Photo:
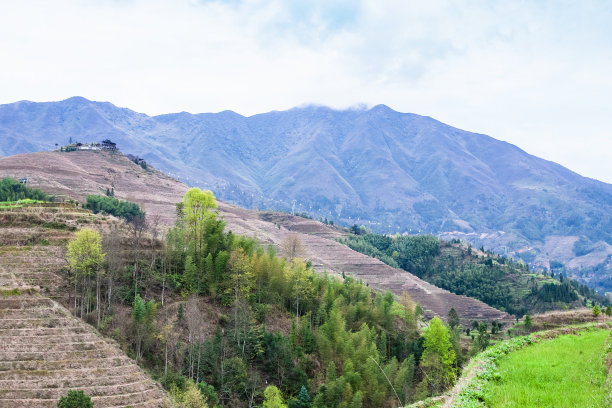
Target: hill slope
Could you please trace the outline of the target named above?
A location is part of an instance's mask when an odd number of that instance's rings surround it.
[[[508,320],[509,316],[475,299],[456,295],[427,283],[410,273],[393,268],[378,260],[356,252],[335,241],[342,234],[316,221],[285,215],[270,216],[247,210],[219,201],[219,213],[226,221],[229,229],[236,233],[249,236],[255,236],[260,243],[279,246],[289,234],[297,234],[306,248],[306,257],[311,259],[316,270],[354,275],[375,288],[388,289],[398,295],[405,291],[416,301],[420,302],[428,315],[445,316],[450,308],[454,307],[463,320]],[[101,194],[114,183],[115,196],[124,199],[131,199],[141,203],[151,218],[159,217],[162,223],[172,222],[176,204],[187,190],[187,186],[151,169],[144,170],[119,153],[93,152],[82,151],[69,153],[49,152],[19,155],[0,159],[0,175],[24,175],[28,177],[32,186],[54,194],[67,194],[82,200],[86,194]]]
[[[6,155],[50,149],[55,143],[64,144],[70,140],[88,141],[109,138],[117,142],[123,151],[141,155],[158,168],[187,182],[211,188],[219,198],[248,207],[291,208],[350,224],[365,224],[380,232],[422,231],[466,238],[476,244],[521,256],[528,261],[547,266],[550,259],[566,263],[573,268],[600,265],[612,251],[612,185],[585,178],[561,166],[530,155],[515,146],[483,135],[460,130],[423,116],[396,112],[383,105],[367,110],[338,111],[322,107],[306,107],[245,117],[232,112],[193,115],[185,112],[151,117],[112,105],[74,97],[61,102],[45,103],[21,102],[0,106],[0,154]],[[582,236],[586,243],[578,249],[573,248]]]
[[[65,265],[65,242],[75,234],[70,231],[78,226],[91,225],[95,221],[87,211],[77,209],[72,205],[59,204],[54,206],[35,206],[31,208],[0,212],[0,333],[0,406],[8,408],[29,407],[56,407],[60,397],[66,395],[70,389],[80,389],[90,396],[96,407],[166,407],[169,403],[159,385],[155,383],[130,359],[122,351],[115,342],[104,338],[85,322],[72,316],[70,312],[54,300],[64,279],[61,272]]]

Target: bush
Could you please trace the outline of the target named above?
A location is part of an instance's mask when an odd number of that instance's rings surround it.
[[[58,408],[93,408],[93,404],[90,397],[85,395],[82,390],[70,390],[67,396],[61,397],[58,403]]]

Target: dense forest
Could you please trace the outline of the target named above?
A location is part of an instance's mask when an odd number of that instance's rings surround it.
[[[498,256],[484,249],[476,250],[470,246],[466,247],[458,241],[446,242],[431,236],[388,236],[369,233],[353,227],[354,234],[340,241],[354,250],[379,259],[393,267],[404,269],[435,285],[461,295],[474,297],[494,307],[520,317],[524,314],[562,308],[566,306],[577,306],[590,304],[609,305],[609,300],[575,280],[569,279],[562,274],[531,271],[527,265],[502,256]]]
[[[53,197],[45,193],[38,189],[29,188],[26,184],[23,184],[12,178],[4,178],[0,180],[0,202],[9,202],[27,199],[42,201],[52,201]]]
[[[217,218],[213,193],[191,188],[177,207],[177,221],[161,241],[143,233],[147,226],[128,224],[127,233],[116,227],[97,239],[95,230],[81,230],[69,245],[69,290],[73,292],[74,313],[79,314],[119,341],[138,361],[150,368],[178,403],[194,399],[210,406],[287,406],[272,403],[286,401],[289,407],[392,407],[440,393],[452,384],[465,357],[459,342],[461,328],[456,324],[451,328],[435,317],[424,330],[420,329],[420,308],[406,295],[396,300],[393,295],[374,292],[360,282],[315,274],[309,264],[299,257],[299,242],[288,242],[285,259],[277,257],[274,247],[262,248],[252,239],[226,232],[224,222]]]

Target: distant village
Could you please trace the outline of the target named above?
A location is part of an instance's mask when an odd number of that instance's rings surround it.
[[[117,144],[108,139],[106,139],[98,143],[96,142],[91,143],[71,142],[67,145],[60,147],[59,151],[63,152],[82,151],[109,151],[113,152],[118,151]],[[141,166],[143,169],[147,169],[147,164],[144,159],[134,155],[130,154],[126,154],[127,158],[136,164]]]
[[[116,151],[118,150],[116,145],[117,144],[108,139],[106,139],[99,143],[83,143],[79,142],[71,143],[65,146],[60,147],[60,151],[65,152],[78,151],[95,150],[100,151],[98,150]]]

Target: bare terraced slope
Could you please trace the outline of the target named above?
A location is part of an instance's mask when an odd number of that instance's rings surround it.
[[[378,260],[354,251],[333,240],[343,235],[340,231],[329,228],[320,222],[281,214],[258,213],[219,201],[219,212],[233,232],[255,237],[263,244],[279,245],[288,234],[295,233],[299,235],[316,270],[339,274],[343,272],[361,279],[371,287],[383,290],[387,289],[396,294],[406,292],[416,301],[420,303],[427,314],[445,317],[450,308],[454,306],[462,320],[510,320],[510,316],[475,299],[453,294],[430,284],[407,272],[390,267]],[[180,201],[188,187],[168,176],[154,170],[144,170],[119,153],[91,152],[80,151],[67,153],[53,152],[33,153],[0,158],[0,176],[28,177],[31,185],[53,194],[66,194],[83,201],[86,194],[103,194],[107,188],[114,187],[116,197],[139,202],[147,212],[148,216],[157,217],[166,225],[173,222],[176,202]]]
[[[65,265],[65,243],[74,233],[61,225],[77,226],[91,225],[94,217],[87,211],[80,210],[69,204],[58,204],[50,206],[34,206],[0,213],[0,331],[0,407],[7,408],[38,407],[56,407],[60,397],[66,395],[70,389],[81,389],[92,398],[95,407],[167,407],[167,400],[160,386],[154,382],[130,359],[123,353],[114,341],[106,339],[83,321],[72,316],[68,310],[53,300],[62,277],[58,273]]]

